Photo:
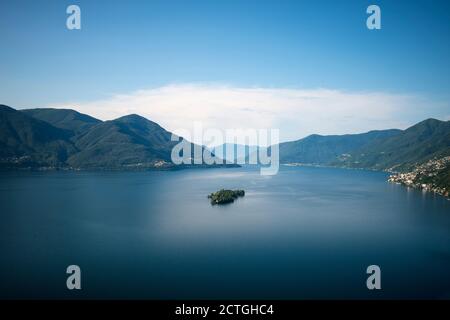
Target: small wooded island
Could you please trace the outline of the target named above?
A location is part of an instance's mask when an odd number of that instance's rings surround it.
[[[230,190],[222,189],[218,191],[207,196],[210,200],[211,198],[211,203],[212,205],[221,204],[225,204],[234,202],[234,200],[245,195],[245,191],[243,190]]]

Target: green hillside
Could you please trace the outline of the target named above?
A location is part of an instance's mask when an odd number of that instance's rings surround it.
[[[401,132],[400,134],[381,140],[374,141],[355,151],[351,152],[350,157],[333,164],[350,167],[361,168],[367,168],[383,170],[401,171],[408,170],[417,165],[433,158],[441,158],[450,154],[450,122],[433,119],[427,119]]]
[[[31,109],[18,111],[6,106],[0,106],[0,168],[30,168],[43,167],[93,169],[125,169],[148,168],[169,168],[174,166],[171,161],[171,151],[178,141],[171,141],[172,134],[154,122],[137,115],[130,115],[109,121],[102,121],[75,111],[66,109]],[[193,153],[194,143],[190,145]]]
[[[102,122],[97,119],[70,109],[63,109],[41,108],[37,108],[33,109],[19,110],[22,112],[32,117],[46,122],[52,125],[57,128],[68,130],[76,134],[81,133],[89,129],[95,125]]]
[[[400,130],[393,129],[391,130],[371,131],[366,133],[358,134],[337,135],[323,136],[314,134],[302,139],[296,141],[281,143],[279,147],[281,162],[286,163],[328,164],[348,155],[350,153],[361,148],[370,143],[375,142],[388,137],[392,137],[400,133]]]
[[[72,156],[68,161],[71,166],[78,167],[113,167],[132,166],[151,167],[155,162],[160,161],[170,162],[170,156],[172,148],[177,142],[170,141],[171,134],[155,123],[136,115],[129,115],[115,120],[103,122],[93,127],[81,135],[77,137],[75,144],[80,151]]]
[[[69,138],[70,132],[55,127],[43,121],[34,118],[3,105],[0,105],[0,167],[43,166],[64,166],[66,161],[71,154],[77,152],[76,148]]]

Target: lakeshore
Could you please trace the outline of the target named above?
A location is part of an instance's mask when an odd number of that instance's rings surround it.
[[[449,199],[450,189],[450,183],[449,179],[450,171],[450,156],[442,158],[430,160],[418,166],[411,171],[407,172],[393,174],[388,177],[388,182],[400,184],[405,186],[423,190],[429,192],[433,192],[441,195]]]

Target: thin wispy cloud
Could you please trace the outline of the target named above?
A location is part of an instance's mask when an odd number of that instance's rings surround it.
[[[364,132],[374,129],[404,128],[427,117],[445,117],[446,113],[441,115],[442,105],[416,95],[397,94],[378,92],[350,92],[328,89],[309,89],[242,87],[212,84],[175,84],[123,94],[114,95],[107,99],[87,102],[70,102],[54,104],[52,107],[72,108],[103,120],[108,120],[133,113],[138,114],[158,123],[169,131],[175,131],[181,129],[193,129],[193,122],[202,122],[204,128],[230,129],[249,128],[279,128],[281,141],[298,139],[313,133],[324,134],[340,134]]]

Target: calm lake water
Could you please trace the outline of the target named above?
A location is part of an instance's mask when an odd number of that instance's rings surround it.
[[[259,176],[259,170],[249,168],[188,170],[165,172],[90,173],[86,172],[0,173],[0,290],[0,298],[150,298],[154,299],[263,298],[450,298],[450,202],[442,197],[387,183],[385,173],[331,168],[282,167],[277,176]],[[206,195],[221,188],[238,188],[246,190],[246,196],[227,206],[211,206]],[[82,272],[82,291],[66,290],[66,267],[72,264],[80,265]],[[373,264],[381,266],[381,290],[369,291],[366,287],[366,267]]]

